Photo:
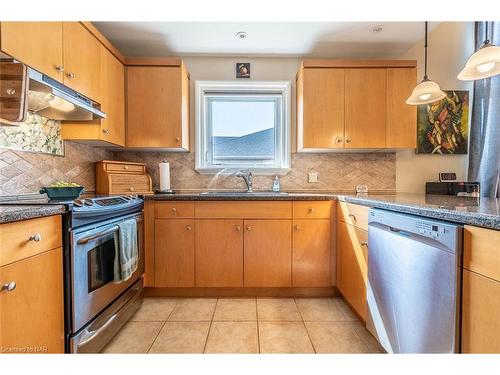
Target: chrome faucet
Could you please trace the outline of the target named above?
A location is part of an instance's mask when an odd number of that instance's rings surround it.
[[[241,178],[245,181],[247,188],[247,192],[249,193],[253,192],[253,177],[251,172],[249,172],[246,176],[243,172],[239,171],[236,173],[236,177],[240,177]]]

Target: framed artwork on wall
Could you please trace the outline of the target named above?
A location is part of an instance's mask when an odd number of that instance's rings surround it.
[[[236,78],[250,78],[250,63],[236,63]]]
[[[443,90],[447,95],[445,98],[437,102],[418,106],[417,113],[417,154],[468,154],[468,133],[469,111],[469,91],[465,90]]]

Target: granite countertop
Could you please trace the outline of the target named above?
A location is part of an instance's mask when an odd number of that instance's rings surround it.
[[[0,224],[42,217],[56,215],[65,213],[66,209],[63,205],[17,205],[0,205]]]
[[[470,198],[440,195],[408,194],[399,193],[395,195],[370,195],[366,196],[344,195],[338,195],[338,200],[345,200],[346,202],[411,214],[448,221],[500,230],[500,199],[490,198]]]

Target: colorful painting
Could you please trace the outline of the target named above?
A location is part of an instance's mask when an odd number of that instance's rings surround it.
[[[443,91],[448,95],[440,101],[424,105],[418,106],[417,113],[417,148],[416,152],[420,154],[467,154],[468,150],[468,129],[469,107],[469,91],[447,90]]]
[[[250,63],[236,63],[236,78],[250,78]]]

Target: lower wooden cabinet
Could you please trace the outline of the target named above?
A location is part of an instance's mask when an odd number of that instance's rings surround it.
[[[288,287],[292,286],[291,275],[292,251],[291,234],[291,220],[245,220],[244,223],[244,285],[247,287]]]
[[[331,226],[330,219],[303,219],[303,220],[293,220],[293,252],[292,285],[295,287],[325,287],[330,286],[330,264],[331,242]]]
[[[462,325],[462,353],[500,353],[500,282],[468,270],[464,270],[463,277]]]
[[[0,349],[2,353],[64,353],[64,327],[62,249],[58,248],[0,267],[0,281],[2,285],[13,282],[16,288],[10,291],[4,290],[0,291]]]
[[[194,267],[195,251],[194,220],[190,219],[162,219],[155,221],[155,287],[194,287]]]
[[[195,263],[196,275],[196,287],[243,287],[243,220],[227,219],[216,220],[210,219],[201,219],[196,221],[195,234],[196,240],[196,259]]]
[[[338,255],[337,260],[338,264],[337,285],[340,291],[346,300],[363,319],[366,319],[367,308],[366,303],[367,270],[368,258],[367,240],[368,236],[367,231],[339,221],[337,229],[337,245]]]

